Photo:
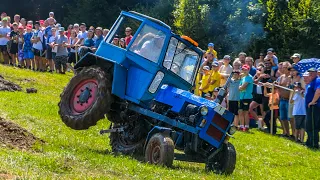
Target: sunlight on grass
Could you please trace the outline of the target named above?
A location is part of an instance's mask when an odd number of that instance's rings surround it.
[[[102,120],[95,126],[86,131],[76,131],[65,126],[58,115],[58,105],[60,94],[73,74],[62,75],[34,72],[0,65],[0,74],[23,87],[24,92],[0,92],[0,116],[7,118],[23,127],[47,143],[43,145],[36,145],[32,151],[21,151],[14,149],[0,148],[0,171],[28,179],[82,179],[86,178],[95,179],[318,179],[320,175],[319,167],[320,157],[320,152],[310,150],[289,140],[270,135],[254,130],[249,133],[238,132],[231,141],[237,150],[237,163],[235,172],[229,177],[215,175],[204,171],[204,164],[176,161],[173,168],[166,168],[149,165],[127,156],[114,156],[110,151],[109,140],[107,135],[102,136],[98,134],[100,129],[107,128],[109,124],[107,120]],[[24,89],[30,87],[38,89],[38,94],[26,94]]]

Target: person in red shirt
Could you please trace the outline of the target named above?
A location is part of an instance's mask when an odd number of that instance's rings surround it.
[[[128,46],[133,36],[131,35],[132,33],[132,29],[129,27],[128,26],[125,30],[125,34],[126,34],[125,40],[126,46]]]

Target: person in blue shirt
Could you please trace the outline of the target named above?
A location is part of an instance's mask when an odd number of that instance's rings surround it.
[[[242,79],[241,79],[239,88],[240,92],[240,101],[239,112],[240,126],[240,130],[244,131],[248,131],[249,129],[249,122],[250,122],[248,110],[253,97],[252,93],[253,91],[253,79],[251,75],[249,73],[250,67],[246,64],[242,66]]]
[[[314,68],[312,68],[308,70],[309,74],[309,79],[310,83],[306,86],[305,101],[306,106],[307,110],[306,131],[308,136],[306,144],[308,148],[319,148],[319,138],[320,122],[320,118],[319,114],[320,110],[320,98],[319,100],[320,94],[320,78],[318,78],[317,74],[317,70]]]
[[[97,37],[94,43],[94,47],[92,49],[93,52],[95,52],[99,46],[102,41],[103,41],[103,37],[102,34],[103,36],[103,31],[101,27],[97,27],[95,30],[95,33]]]
[[[250,68],[249,74],[253,77],[256,75],[256,71],[257,71],[255,67],[254,68],[253,63],[254,61],[252,57],[246,57],[245,61],[245,65],[246,63]]]

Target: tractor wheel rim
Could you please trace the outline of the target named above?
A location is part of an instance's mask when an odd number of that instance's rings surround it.
[[[154,164],[158,164],[160,161],[160,150],[161,152],[160,146],[158,146],[156,145],[152,150],[152,155],[151,153],[152,158],[151,156],[152,160],[153,165]]]
[[[79,114],[84,112],[91,108],[94,103],[95,103],[97,96],[98,88],[98,84],[97,80],[93,79],[88,79],[81,82],[75,87],[73,91],[71,100],[70,105],[71,103],[71,109],[74,114]]]

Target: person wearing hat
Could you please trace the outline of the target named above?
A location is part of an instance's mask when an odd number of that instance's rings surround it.
[[[209,43],[208,45],[208,49],[205,54],[205,58],[206,57],[208,53],[212,53],[213,54],[213,58],[215,62],[218,58],[217,53],[214,49],[214,43]]]
[[[11,30],[9,26],[8,25],[8,19],[6,18],[2,18],[2,26],[0,26],[0,55],[1,53],[5,64],[9,64],[9,55],[7,49],[7,44],[9,40],[8,35],[9,35]]]
[[[64,27],[60,27],[58,31],[59,33],[55,40],[54,45],[55,46],[57,46],[57,50],[55,60],[55,64],[56,70],[58,73],[65,74],[67,67],[67,61],[68,57],[67,44],[68,40],[65,34],[64,35],[65,30]]]
[[[295,124],[295,141],[298,142],[303,143],[304,141],[304,134],[306,114],[305,102],[304,93],[304,89],[302,88],[302,84],[299,82],[295,82],[293,86],[295,87],[293,88],[294,92],[293,95],[290,101],[293,105],[293,109],[292,114],[294,116]]]
[[[19,37],[18,26],[19,26],[15,21],[15,24],[14,22],[12,26],[13,28],[13,29],[10,34],[10,38],[11,42],[10,48],[11,64],[11,65],[16,66],[16,56],[18,52],[18,35]]]
[[[100,44],[103,40],[103,29],[101,27],[97,27],[95,30],[95,33],[97,37],[94,43],[94,47],[92,49],[93,52],[95,52],[99,46]]]
[[[35,70],[42,72],[44,71],[45,67],[45,65],[42,59],[43,55],[44,55],[44,51],[42,43],[44,41],[43,36],[43,34],[41,30],[40,29],[40,22],[38,21],[36,21],[34,25],[35,29],[33,36],[31,40],[31,41],[33,44],[33,50],[35,58],[35,62],[36,68],[34,67]]]
[[[233,70],[232,66],[230,65],[231,57],[229,55],[225,55],[223,59],[223,65],[220,67],[219,72],[221,76],[220,87],[224,86],[228,78],[232,72]]]
[[[219,72],[219,66],[218,62],[213,62],[212,65],[212,70],[211,75],[209,81],[210,86],[209,89],[209,93],[210,91],[212,95],[213,90],[218,87],[220,86],[221,76],[221,74]]]
[[[239,116],[238,112],[239,108],[240,94],[239,86],[240,84],[240,70],[233,70],[232,75],[233,73],[228,89],[229,93],[228,94],[228,110],[234,114],[234,121],[233,123],[238,130],[239,128]]]
[[[125,30],[125,36],[126,34],[125,41],[126,46],[128,46],[130,42],[131,41],[133,36],[132,35],[132,29],[129,27],[128,26]]]
[[[205,94],[210,93],[212,95],[212,91],[210,92],[210,87],[211,83],[210,85],[211,75],[211,71],[209,66],[204,66],[203,69],[203,73],[204,73],[202,77],[200,89],[199,87],[199,91],[201,92],[201,96],[205,98]]]
[[[268,50],[267,48],[267,54],[265,58],[269,60],[272,64],[272,66],[276,68],[278,64],[278,59],[276,55],[275,57],[275,50],[273,48],[269,48]]]
[[[312,68],[308,70],[309,75],[308,79],[310,83],[306,86],[306,90],[305,99],[307,111],[306,130],[308,136],[306,144],[308,148],[319,148],[319,138],[320,122],[320,118],[319,114],[320,110],[320,98],[319,100],[320,94],[320,78],[317,77],[317,70],[314,68]]]
[[[297,53],[295,53],[291,56],[291,60],[292,59],[294,63],[298,63],[301,59],[301,55]]]
[[[245,64],[245,65],[242,66],[242,79],[241,79],[239,88],[240,92],[240,101],[239,112],[240,126],[240,130],[244,131],[248,131],[249,129],[249,120],[250,122],[249,116],[249,112],[248,114],[250,104],[252,100],[253,96],[252,97],[253,87],[253,79],[251,75],[249,74],[250,68],[249,66]]]

